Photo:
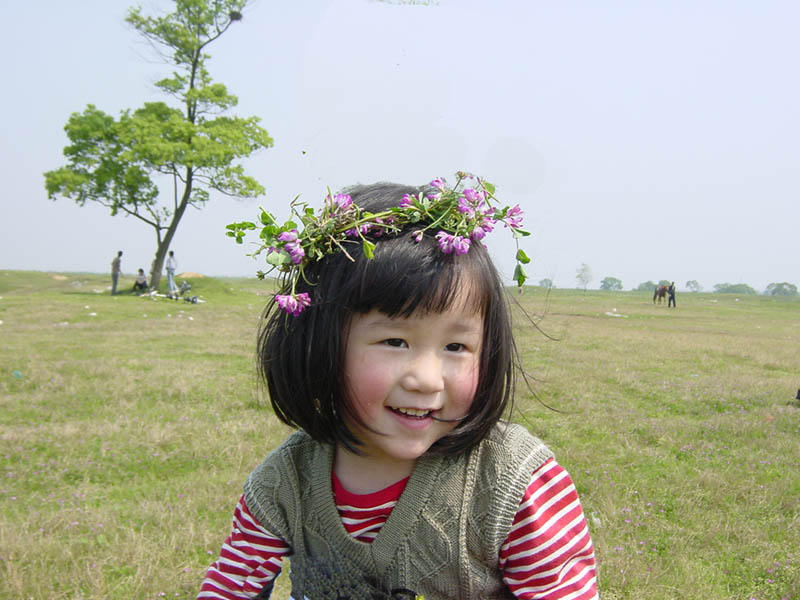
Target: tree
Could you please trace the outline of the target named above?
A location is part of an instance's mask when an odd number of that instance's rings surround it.
[[[554,287],[553,284],[552,280],[548,278],[543,279],[539,281],[539,286],[544,288],[549,289]]]
[[[668,280],[663,279],[659,281],[658,286],[658,287],[663,286],[669,287],[671,284],[672,283]]]
[[[797,287],[793,284],[786,282],[780,283],[770,283],[765,290],[765,294],[769,295],[794,296],[798,295]]]
[[[653,281],[649,281],[640,283],[634,291],[644,291],[651,292],[655,290],[657,286]]]
[[[690,280],[686,282],[685,287],[691,292],[698,292],[702,291],[702,286],[695,280]]]
[[[602,290],[615,291],[622,290],[623,286],[621,280],[613,277],[606,277],[601,281],[600,288]]]
[[[593,276],[590,267],[586,263],[582,263],[580,267],[576,270],[576,278],[583,287],[585,292],[588,285],[592,280]]]
[[[714,293],[727,293],[749,295],[755,295],[756,291],[748,285],[743,283],[739,284],[722,283],[714,285]]]
[[[135,111],[123,110],[117,120],[90,104],[82,113],[73,113],[64,128],[71,143],[63,150],[69,164],[44,174],[48,197],[54,201],[58,196],[72,199],[82,207],[88,200],[106,206],[113,216],[121,213],[138,219],[154,228],[157,244],[150,284],[157,289],[166,254],[182,217],[189,205],[198,209],[210,199],[209,189],[239,198],[254,197],[264,193],[263,187],[236,163],[259,149],[272,146],[273,142],[256,117],[243,118],[221,115],[239,102],[222,84],[213,81],[206,66],[210,56],[204,51],[238,20],[247,0],[176,0],[174,12],[156,17],[144,16],[139,8],[130,8],[126,20],[174,69],[171,76],[158,81],[155,86],[179,103],[179,109],[162,102],[150,102]],[[157,181],[165,182],[165,176],[172,189],[171,199],[163,200]]]

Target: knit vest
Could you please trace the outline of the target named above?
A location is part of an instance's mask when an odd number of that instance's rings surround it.
[[[331,479],[334,450],[331,445],[317,443],[301,430],[294,433],[253,471],[244,485],[245,503],[264,528],[283,539],[290,547],[292,597],[298,600],[373,600],[409,597],[398,590],[424,595],[426,600],[449,599],[509,599],[514,597],[503,583],[497,556],[508,535],[514,517],[533,472],[553,455],[549,449],[520,425],[498,424],[480,444],[459,456],[424,456],[419,459],[402,495],[372,544],[355,540],[346,532],[334,502]]]

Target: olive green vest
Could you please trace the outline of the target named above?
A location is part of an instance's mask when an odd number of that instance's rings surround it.
[[[503,583],[498,564],[499,549],[505,541],[532,472],[553,455],[548,448],[519,425],[498,424],[478,446],[460,456],[424,456],[418,462],[403,493],[373,543],[358,542],[346,532],[334,502],[331,481],[333,446],[315,442],[304,431],[295,432],[256,468],[245,483],[245,502],[252,513],[267,530],[285,540],[290,547],[292,597],[298,600],[410,598],[397,590],[408,590],[429,599],[505,599],[514,597]]]

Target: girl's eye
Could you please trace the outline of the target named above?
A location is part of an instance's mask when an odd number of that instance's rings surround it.
[[[465,347],[464,344],[458,343],[452,343],[448,345],[444,348],[448,351],[453,352],[458,352],[462,351]]]
[[[394,347],[402,347],[405,345],[405,341],[399,338],[391,338],[384,340],[384,342],[383,343],[389,346]]]

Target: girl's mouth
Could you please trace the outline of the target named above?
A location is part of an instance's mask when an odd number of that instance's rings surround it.
[[[410,408],[401,408],[389,407],[392,411],[405,417],[416,419],[423,419],[430,416],[433,411],[429,410],[425,410]]]

